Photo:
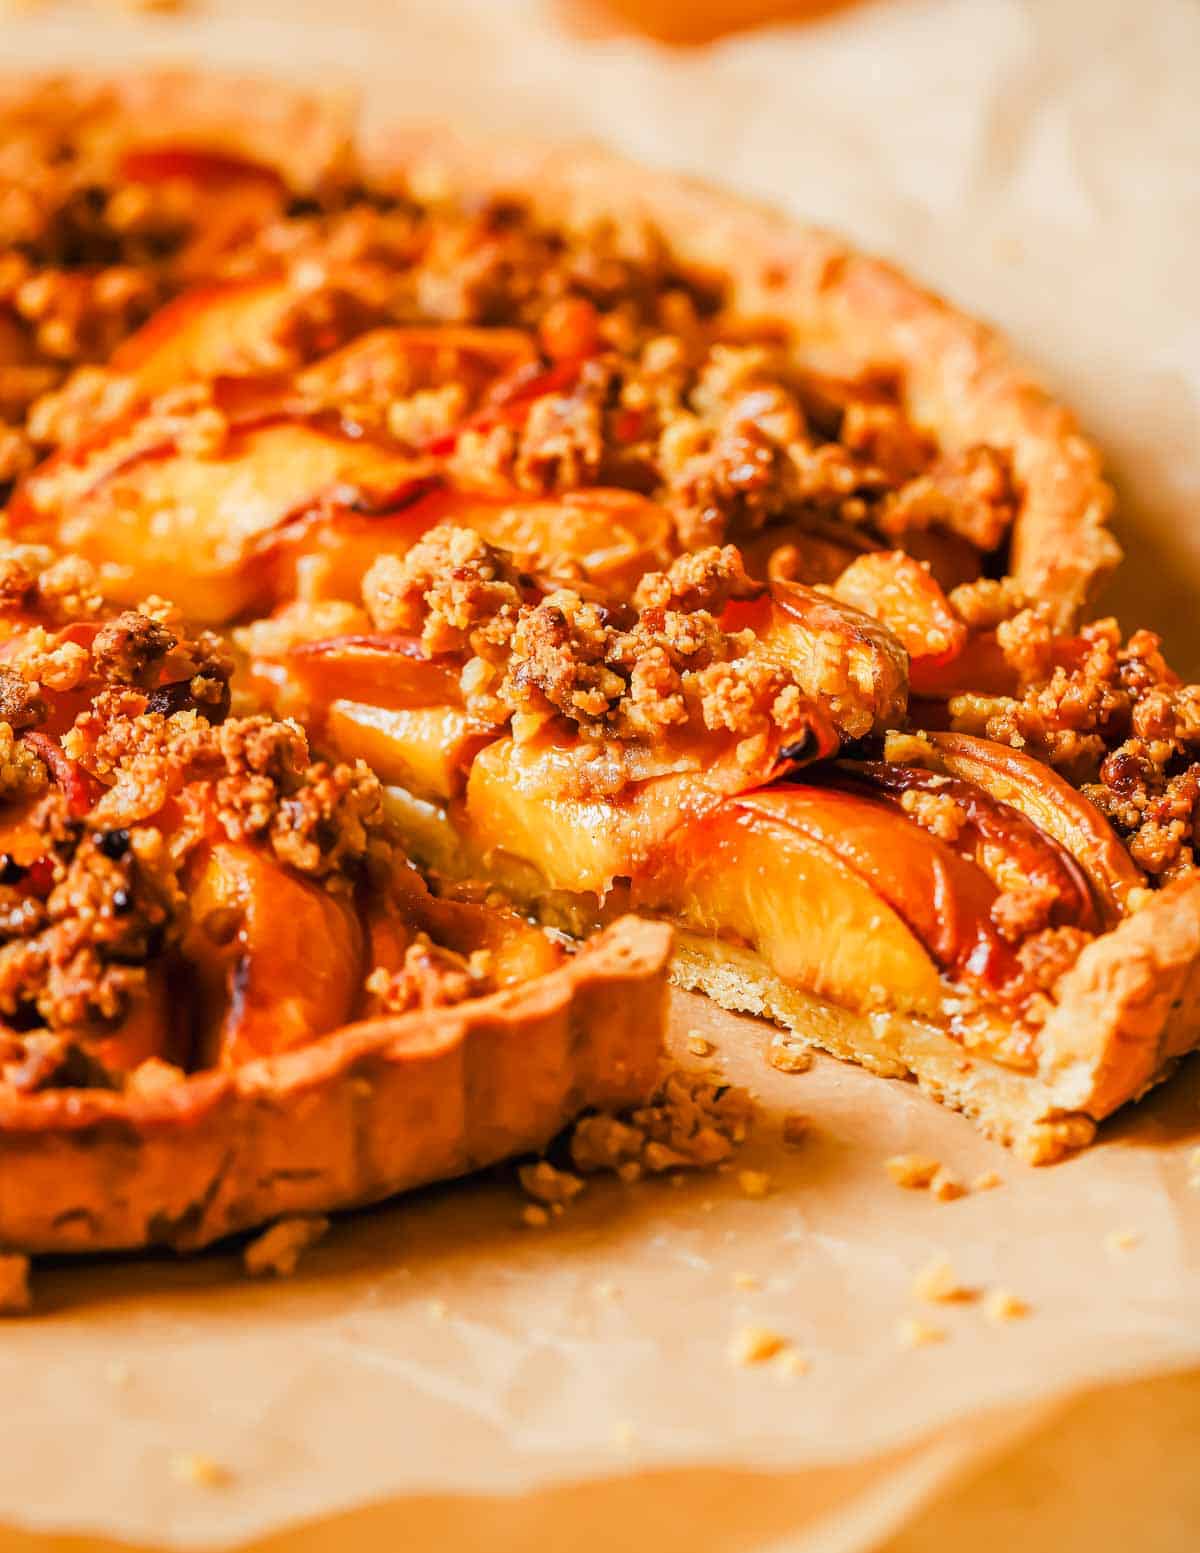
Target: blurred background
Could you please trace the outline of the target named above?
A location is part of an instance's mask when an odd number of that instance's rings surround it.
[[[452,118],[471,128],[603,141],[634,156],[764,197],[894,258],[962,305],[999,323],[1103,445],[1122,498],[1121,532],[1130,556],[1110,599],[1127,620],[1152,615],[1184,669],[1200,673],[1200,626],[1192,602],[1200,564],[1200,287],[1200,4],[1191,0],[872,0],[336,0],[186,0],[147,6],[108,0],[0,0],[5,66],[121,67],[147,58],[259,67],[364,93],[369,122]]]

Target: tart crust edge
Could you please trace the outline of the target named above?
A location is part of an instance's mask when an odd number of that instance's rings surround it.
[[[903,375],[906,401],[919,422],[931,423],[952,450],[983,441],[1008,451],[1023,499],[1011,533],[1011,572],[1032,598],[1055,605],[1062,623],[1070,622],[1122,556],[1108,527],[1114,500],[1096,448],[1081,434],[1075,419],[1014,357],[1003,335],[912,280],[896,266],[858,250],[837,235],[771,207],[683,175],[645,168],[593,145],[462,136],[450,129],[424,126],[389,128],[368,139],[363,159],[370,179],[383,185],[402,179],[420,197],[519,195],[544,219],[569,225],[599,220],[644,219],[665,236],[673,251],[689,264],[728,276],[737,308],[748,316],[783,316],[827,371],[852,372],[874,365],[897,368]]]
[[[619,1109],[647,1098],[657,1081],[665,1017],[671,930],[663,924],[625,917],[561,967],[526,984],[445,1009],[359,1022],[334,1031],[303,1048],[227,1070],[205,1070],[150,1094],[56,1090],[0,1101],[0,1245],[28,1252],[87,1252],[159,1245],[188,1251],[279,1217],[362,1205],[543,1148],[571,1119],[588,1107]]]

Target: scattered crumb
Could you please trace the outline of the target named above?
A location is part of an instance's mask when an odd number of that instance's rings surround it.
[[[544,1228],[549,1224],[550,1216],[547,1209],[537,1204],[527,1204],[522,1211],[521,1218],[522,1224],[529,1228]]]
[[[427,1307],[427,1312],[430,1319],[439,1322],[446,1321],[448,1314],[448,1307],[444,1299],[436,1298],[429,1301]]]
[[[1110,1252],[1125,1253],[1135,1248],[1140,1242],[1141,1237],[1139,1233],[1129,1229],[1118,1229],[1109,1232],[1105,1238],[1105,1246]]]
[[[1200,1172],[1200,1147],[1196,1147],[1191,1150],[1189,1154],[1189,1165],[1192,1170]]]
[[[605,1280],[595,1284],[594,1291],[597,1298],[609,1302],[619,1299],[621,1292],[617,1285],[610,1280]]]
[[[769,1195],[772,1187],[772,1180],[768,1172],[746,1169],[738,1172],[738,1185],[743,1195],[752,1199],[762,1199]]]
[[[899,1186],[913,1190],[922,1190],[928,1187],[941,1167],[939,1161],[915,1154],[902,1154],[889,1157],[884,1162],[884,1168],[891,1180]]]
[[[632,1423],[626,1420],[621,1420],[614,1425],[612,1435],[614,1443],[619,1447],[627,1450],[632,1447],[636,1439],[636,1432]]]
[[[781,1032],[772,1037],[767,1054],[769,1064],[780,1072],[797,1073],[809,1070],[813,1064],[813,1055],[811,1049],[796,1038]]]
[[[546,1160],[539,1160],[534,1163],[524,1164],[518,1168],[518,1176],[522,1189],[536,1203],[554,1206],[562,1206],[570,1202],[584,1190],[586,1182],[579,1175],[558,1169]]]
[[[918,1298],[930,1302],[950,1302],[970,1298],[971,1292],[958,1278],[948,1258],[938,1257],[926,1264],[915,1276],[911,1290]]]
[[[1003,1183],[1003,1179],[995,1170],[988,1170],[979,1175],[972,1181],[971,1186],[972,1191],[979,1192],[991,1190],[1000,1187]]]
[[[786,1338],[768,1328],[748,1325],[739,1329],[730,1341],[729,1356],[734,1363],[744,1366],[762,1363],[779,1355],[789,1346]]]
[[[783,1118],[782,1127],[782,1140],[786,1146],[795,1147],[805,1142],[810,1133],[810,1124],[808,1118],[799,1113],[789,1113]]]
[[[104,1367],[104,1375],[106,1382],[115,1388],[122,1388],[129,1383],[132,1373],[130,1367],[125,1361],[117,1360],[109,1360]]]
[[[637,1182],[645,1172],[657,1174],[680,1170],[721,1168],[746,1137],[755,1112],[746,1092],[711,1075],[677,1070],[667,1075],[649,1103],[618,1116],[606,1113],[585,1116],[576,1123],[568,1142],[573,1168],[584,1175],[611,1170],[625,1183]]]
[[[946,1338],[944,1330],[929,1324],[916,1317],[907,1316],[901,1319],[896,1328],[897,1340],[902,1347],[913,1349],[942,1342]]]
[[[304,1217],[296,1216],[279,1220],[246,1246],[243,1253],[243,1267],[250,1276],[263,1276],[270,1274],[280,1277],[293,1276],[302,1253],[323,1237],[329,1228],[329,1220],[322,1216]]]
[[[734,1272],[733,1281],[734,1287],[743,1290],[756,1290],[761,1286],[760,1281],[756,1275],[747,1271]]]
[[[171,1474],[178,1481],[195,1487],[214,1488],[228,1483],[231,1476],[229,1470],[207,1455],[195,1452],[178,1452],[171,1457]]]
[[[708,1057],[716,1050],[714,1044],[703,1036],[698,1030],[693,1030],[688,1032],[686,1043],[688,1052],[699,1057]]]
[[[27,1256],[16,1254],[0,1254],[0,1315],[17,1315],[27,1313],[31,1308],[32,1300],[29,1284],[30,1261]]]
[[[775,1369],[781,1376],[789,1378],[802,1376],[808,1373],[811,1367],[810,1361],[805,1357],[789,1346],[779,1353],[775,1361]]]
[[[989,1291],[984,1300],[984,1313],[987,1319],[994,1324],[1004,1324],[1027,1317],[1031,1311],[1029,1305],[1013,1293],[1003,1288],[997,1288]]]
[[[944,1167],[939,1167],[929,1183],[929,1191],[938,1201],[948,1201],[958,1199],[966,1194],[966,1188],[958,1177]]]

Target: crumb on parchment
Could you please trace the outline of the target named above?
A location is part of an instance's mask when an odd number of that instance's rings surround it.
[[[787,1032],[777,1032],[772,1038],[768,1046],[767,1057],[769,1065],[779,1071],[787,1073],[798,1073],[807,1071],[813,1067],[814,1057],[811,1048]]]
[[[944,1303],[964,1300],[971,1297],[972,1291],[961,1282],[948,1257],[940,1256],[933,1259],[920,1269],[913,1280],[912,1291],[916,1297],[931,1303]]]
[[[731,1361],[740,1366],[748,1366],[763,1363],[781,1354],[790,1344],[784,1336],[766,1327],[747,1325],[738,1329],[730,1340],[729,1353]]]
[[[18,1315],[27,1313],[31,1309],[32,1299],[29,1284],[30,1260],[27,1256],[16,1254],[0,1254],[0,1315]]]
[[[898,1322],[896,1330],[897,1340],[901,1347],[911,1349],[933,1345],[944,1341],[946,1334],[944,1329],[932,1325],[917,1317],[905,1316]]]
[[[171,1459],[171,1474],[178,1482],[199,1488],[217,1488],[230,1483],[232,1475],[229,1469],[208,1455],[199,1452],[185,1451],[175,1453]]]
[[[1007,1289],[997,1287],[989,1291],[984,1298],[983,1307],[985,1316],[992,1324],[1001,1325],[1024,1318],[1030,1314],[1030,1305]]]
[[[249,1275],[259,1277],[270,1274],[279,1277],[290,1277],[295,1271],[302,1254],[325,1235],[329,1227],[329,1220],[323,1216],[294,1216],[279,1220],[248,1244],[243,1253],[243,1265]]]
[[[938,1201],[951,1201],[964,1196],[967,1189],[956,1175],[945,1167],[939,1167],[929,1183],[930,1194]]]
[[[940,1168],[940,1162],[925,1156],[910,1153],[891,1156],[884,1161],[884,1168],[890,1179],[897,1185],[910,1190],[924,1190],[930,1185]]]

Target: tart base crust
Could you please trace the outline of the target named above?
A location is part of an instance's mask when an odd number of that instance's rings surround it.
[[[1039,1035],[1037,1072],[1023,1073],[976,1055],[931,1023],[898,1013],[861,1014],[834,1007],[782,981],[750,950],[677,931],[672,978],[683,987],[704,992],[724,1008],[766,1016],[814,1046],[887,1077],[912,1077],[935,1099],[968,1115],[989,1135],[1009,1145],[1029,1163],[1047,1164],[1092,1141],[1098,1122],[1165,1079],[1200,1038],[1200,881],[1186,881],[1165,890],[1147,906],[1089,945],[1060,988],[1059,1002]]]
[[[1097,1123],[1084,1113],[1057,1113],[1051,1093],[1034,1075],[1022,1074],[970,1055],[962,1046],[933,1025],[900,1013],[862,1014],[836,1007],[783,982],[754,954],[730,944],[680,932],[677,938],[671,978],[684,989],[700,991],[728,1010],[758,1015],[790,1030],[805,1043],[887,1078],[915,1078],[921,1088],[935,1099],[966,1114],[990,1136],[1010,1146],[1029,1163],[1050,1163],[1093,1141]]]
[[[670,929],[627,917],[589,944],[564,966],[528,984],[437,1012],[420,1012],[348,1026],[293,1052],[222,1071],[201,1072],[152,1096],[79,1089],[0,1098],[0,1245],[30,1252],[88,1252],[162,1245],[188,1251],[280,1216],[316,1213],[368,1203],[542,1148],[585,1107],[621,1108],[645,1099],[655,1086],[665,1020]]]

